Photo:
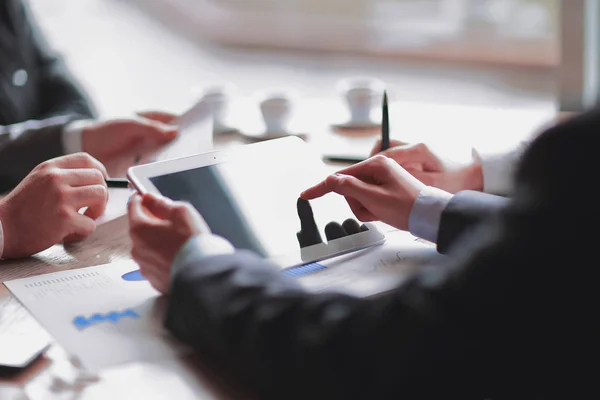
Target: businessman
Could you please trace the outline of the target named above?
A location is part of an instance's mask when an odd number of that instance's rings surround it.
[[[144,161],[177,136],[177,127],[172,125],[175,116],[169,113],[155,112],[140,113],[133,117],[114,120],[97,120],[95,111],[90,101],[58,55],[51,50],[35,21],[26,2],[19,0],[2,0],[0,4],[0,193],[11,189],[39,163],[58,156],[83,151],[89,153],[105,165],[111,176],[122,176],[130,165]]]
[[[19,185],[6,196],[0,199],[0,259],[25,257],[37,253],[57,243],[63,242],[68,243],[83,239],[95,230],[95,220],[104,213],[108,195],[105,179],[108,175],[103,165],[87,153],[78,153],[46,161],[35,167]],[[81,215],[78,211],[86,207],[86,212]]]
[[[512,199],[474,233],[457,239],[448,246],[448,254],[436,268],[426,268],[396,289],[377,298],[362,299],[336,293],[309,294],[292,279],[286,278],[272,265],[250,253],[233,249],[225,239],[212,236],[199,214],[188,205],[148,195],[134,198],[129,206],[133,256],[152,285],[170,296],[166,324],[175,336],[226,367],[265,398],[397,398],[423,399],[440,398],[482,399],[523,398],[569,398],[598,396],[593,367],[598,356],[596,323],[598,270],[595,266],[597,233],[583,234],[582,226],[599,226],[596,197],[581,194],[597,174],[596,152],[600,145],[600,111],[596,110],[551,128],[536,138],[523,154],[517,170]],[[306,200],[334,192],[344,196],[358,218],[364,221],[379,220],[407,230],[412,206],[425,185],[388,157],[378,156],[339,172],[301,195]]]

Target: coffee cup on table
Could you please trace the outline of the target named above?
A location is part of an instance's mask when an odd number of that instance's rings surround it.
[[[237,95],[238,94],[238,90],[236,86],[230,83],[224,83],[222,84],[217,84],[206,87],[201,90],[201,101],[206,104],[213,120],[213,130],[215,133],[228,132],[235,130],[228,122],[228,116],[231,104]]]
[[[371,125],[375,123],[372,117],[372,112],[375,107],[380,107],[382,96],[385,89],[385,85],[380,79],[372,77],[354,77],[341,80],[338,84],[338,90],[347,105],[350,118],[346,125],[354,125],[358,126],[365,125]]]
[[[259,106],[264,124],[265,130],[265,135],[272,136],[285,136],[291,133],[290,124],[292,117],[293,105],[295,97],[293,93],[287,90],[270,90],[262,93],[259,97]]]

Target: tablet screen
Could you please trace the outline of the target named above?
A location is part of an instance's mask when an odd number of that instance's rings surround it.
[[[160,193],[174,200],[188,201],[200,212],[213,232],[228,239],[236,248],[251,250],[266,258],[311,248],[314,251],[304,251],[303,261],[312,261],[321,258],[318,249],[322,249],[339,239],[356,236],[374,229],[370,224],[361,224],[355,219],[343,196],[332,194],[308,202],[299,199],[300,193],[326,177],[328,172],[320,161],[308,163],[305,154],[291,154],[266,158],[257,153],[216,164],[149,178]],[[349,249],[357,243],[347,241],[345,245]]]

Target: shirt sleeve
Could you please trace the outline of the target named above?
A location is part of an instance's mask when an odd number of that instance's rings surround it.
[[[173,278],[177,272],[182,266],[190,263],[195,260],[199,260],[205,257],[210,256],[233,253],[235,249],[229,241],[220,236],[212,234],[202,234],[193,237],[188,240],[177,254],[174,260],[171,271],[171,278]]]
[[[82,134],[84,129],[92,123],[92,120],[76,120],[65,125],[63,129],[62,136],[62,143],[64,151],[64,154],[70,154],[77,153],[83,151],[82,138]]]
[[[472,149],[472,156],[481,163],[483,176],[483,191],[487,193],[506,196],[512,194],[514,183],[514,175],[520,159],[529,142],[522,142],[515,148],[508,151],[500,152],[481,152],[476,149]]]
[[[423,188],[417,197],[409,215],[409,232],[415,236],[436,244],[441,217],[443,212],[453,195],[435,187],[428,186]]]

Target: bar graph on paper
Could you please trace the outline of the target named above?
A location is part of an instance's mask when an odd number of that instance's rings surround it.
[[[138,265],[131,261],[124,261],[76,270],[59,272],[33,277],[5,282],[6,286],[60,344],[73,355],[78,358],[85,367],[94,370],[133,361],[173,358],[183,350],[168,334],[163,327],[164,299],[141,274]]]

